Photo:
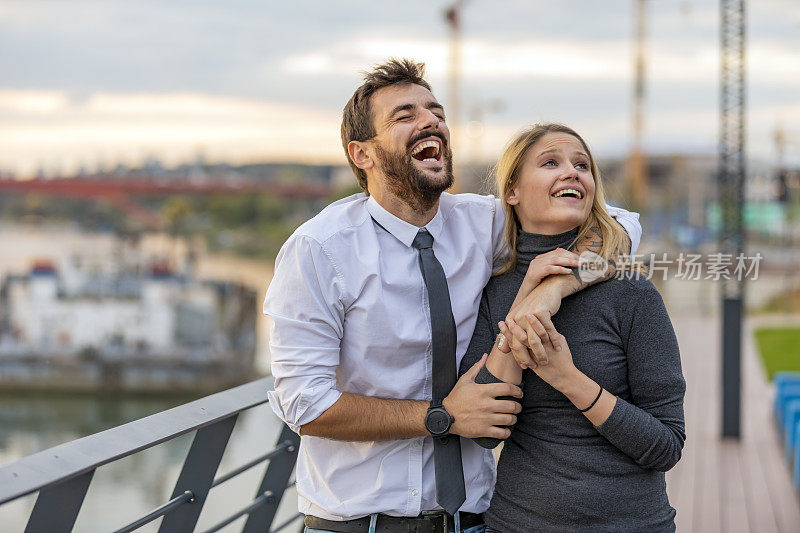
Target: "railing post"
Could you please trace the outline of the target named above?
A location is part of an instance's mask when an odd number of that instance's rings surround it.
[[[278,444],[288,441],[293,444],[286,452],[272,459],[269,464],[257,493],[256,497],[269,492],[272,496],[267,504],[261,506],[257,509],[250,513],[241,533],[263,533],[269,530],[288,483],[291,474],[294,469],[301,437],[285,425],[277,442]]]
[[[93,476],[94,469],[83,474],[48,488],[42,489],[39,493],[25,529],[25,533],[68,533],[72,531],[77,517]]]
[[[190,503],[182,505],[171,512],[163,518],[158,533],[192,532],[196,524],[238,416],[233,415],[220,421],[197,430],[196,434],[171,497],[175,498],[187,491],[191,491],[193,498]]]

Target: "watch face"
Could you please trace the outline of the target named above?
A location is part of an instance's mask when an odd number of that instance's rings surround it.
[[[426,427],[432,434],[437,435],[443,434],[447,432],[450,426],[450,416],[444,409],[440,408],[436,409],[432,409],[428,414],[426,418]]]

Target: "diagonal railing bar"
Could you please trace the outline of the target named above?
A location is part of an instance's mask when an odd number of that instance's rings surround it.
[[[26,533],[69,533],[73,528],[93,476],[94,469],[79,476],[71,478],[63,482],[40,491],[24,532]]]
[[[190,491],[187,491],[182,494],[172,499],[165,504],[155,509],[143,517],[115,531],[114,533],[129,533],[166,514],[175,508],[183,504],[192,500],[194,496]]]
[[[270,529],[270,533],[276,533],[285,528],[294,522],[299,518],[303,517],[305,515],[302,513],[298,513],[286,520],[274,528]]]
[[[265,473],[257,494],[271,493],[275,495],[269,505],[264,505],[250,513],[241,533],[261,533],[268,529],[273,520],[295,465],[301,437],[285,424],[279,438],[279,442],[292,441],[295,445],[292,451],[287,450],[288,461],[271,461]]]
[[[275,500],[274,495],[269,491],[267,491],[255,498],[251,504],[238,511],[226,519],[218,523],[207,530],[202,533],[215,533],[241,517],[249,514],[260,507]]]
[[[209,533],[219,530],[243,516],[249,516],[242,530],[246,533],[268,531],[286,489],[296,484],[290,479],[296,460],[301,437],[284,425],[274,449],[220,477],[214,478],[240,412],[267,402],[272,378],[264,378],[136,421],[45,450],[0,468],[0,505],[38,491],[38,496],[25,533],[67,533],[72,531],[96,468],[178,437],[192,431],[196,432],[170,500],[142,517],[120,529],[115,533],[129,533],[163,516],[159,531],[174,533],[191,533],[194,529],[210,489],[265,461],[269,462],[255,499],[247,506],[210,529]],[[281,525],[281,529],[301,516],[297,515]]]
[[[184,434],[212,424],[240,412],[267,402],[267,391],[270,387],[271,378],[263,378],[108,430],[63,444],[32,455],[0,468],[0,505],[37,491],[42,490],[94,470],[98,467],[149,448]]]
[[[191,491],[195,497],[191,500],[191,505],[184,506],[165,517],[159,528],[159,533],[191,533],[194,529],[201,512],[215,475],[234,427],[238,415],[233,415],[214,424],[198,429],[174,489],[172,497],[176,497],[186,491]]]
[[[294,445],[291,441],[283,441],[275,449],[239,467],[228,473],[221,476],[214,480],[211,486],[213,488],[233,478],[267,460],[269,460],[279,455],[288,449],[291,452]]]

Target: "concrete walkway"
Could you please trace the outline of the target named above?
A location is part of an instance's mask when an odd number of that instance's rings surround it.
[[[719,533],[751,532],[766,533],[800,531],[800,502],[793,491],[789,467],[783,457],[772,418],[772,385],[766,382],[755,348],[752,332],[757,323],[748,319],[743,337],[742,440],[736,441],[720,439],[720,320],[713,318],[692,318],[673,314],[673,321],[681,349],[683,369],[687,384],[686,404],[687,439],[682,459],[667,475],[667,486],[671,502],[677,511],[676,523],[678,532]]]

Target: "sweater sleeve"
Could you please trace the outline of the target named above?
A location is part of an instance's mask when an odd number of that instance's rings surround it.
[[[475,382],[480,384],[503,383],[503,381],[496,377],[488,370],[484,367],[480,371],[476,377]],[[479,445],[484,448],[492,449],[496,447],[504,440],[490,437],[478,437],[471,439]],[[512,396],[501,396],[496,399],[516,401],[514,402],[521,403],[520,399]],[[513,426],[502,426],[511,429],[513,429]]]
[[[682,373],[678,343],[670,320],[660,295],[653,285],[648,282],[641,295],[631,308],[631,327],[625,343],[628,368],[628,378],[631,394],[631,403],[619,398],[610,416],[597,430],[616,447],[636,461],[642,467],[665,472],[672,468],[680,459],[685,437],[683,402],[686,386]]]
[[[468,371],[486,353],[490,352],[493,346],[495,337],[499,330],[493,327],[488,303],[488,297],[485,288],[479,306],[478,316],[474,332],[467,350],[461,361],[459,369],[459,377]],[[476,377],[475,381],[480,384],[499,383],[503,382],[483,366]],[[503,440],[489,437],[478,437],[473,439],[477,444],[485,448],[494,448]],[[502,396],[497,399],[510,400],[520,402],[519,398]]]
[[[465,373],[476,363],[480,360],[484,353],[488,353],[492,348],[494,341],[495,334],[493,331],[488,301],[487,291],[484,289],[480,300],[477,318],[473,334],[467,349],[460,363],[458,375],[459,377]]]

